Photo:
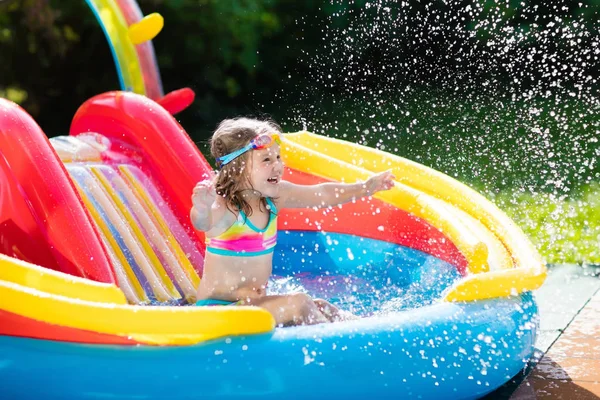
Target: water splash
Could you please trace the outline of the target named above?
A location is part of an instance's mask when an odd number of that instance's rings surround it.
[[[315,31],[320,34],[321,45],[311,51],[305,50],[289,73],[294,80],[303,82],[301,94],[288,97],[283,92],[278,96],[288,108],[282,121],[290,130],[305,129],[379,148],[430,166],[475,187],[508,211],[529,234],[551,262],[600,262],[600,254],[587,244],[600,236],[600,212],[587,202],[600,180],[600,146],[598,142],[600,105],[598,78],[600,51],[598,7],[588,2],[446,1],[435,3],[380,0],[347,2],[333,1],[323,9],[320,18],[297,20],[296,24],[307,34],[303,40],[314,40],[307,32]],[[573,203],[583,210],[569,226],[563,222],[572,216]],[[540,225],[556,235],[538,235]],[[573,235],[569,246],[562,238]],[[529,207],[525,216],[518,210]]]

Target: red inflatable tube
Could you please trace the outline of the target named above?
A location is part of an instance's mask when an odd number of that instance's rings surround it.
[[[0,251],[5,254],[56,270],[106,283],[116,283],[113,270],[97,231],[62,163],[42,130],[27,112],[14,103],[0,98],[0,180],[1,184],[0,199]]]
[[[0,335],[10,336],[25,337],[39,339],[92,344],[106,344],[129,345],[135,345],[140,343],[129,338],[110,334],[106,334],[74,328],[59,326],[36,320],[2,310],[0,310]]]
[[[426,222],[406,212],[377,199],[371,198],[345,204],[341,207],[334,207],[330,210],[292,209],[282,210],[278,225],[280,230],[322,231],[356,235],[362,237],[376,239],[415,249],[432,255],[455,266],[458,272],[465,276],[467,268],[467,260],[450,240],[437,229]],[[326,182],[326,180],[309,174],[287,168],[283,179],[299,184],[308,185]]]

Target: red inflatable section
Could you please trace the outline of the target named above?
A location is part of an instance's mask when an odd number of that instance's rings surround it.
[[[159,98],[158,103],[166,109],[170,114],[174,115],[182,111],[188,107],[193,102],[195,98],[195,94],[192,89],[188,88],[181,88],[183,89],[176,90],[169,93],[160,99]]]
[[[39,339],[92,344],[107,344],[130,345],[135,345],[140,343],[126,337],[89,331],[73,328],[54,325],[44,322],[35,320],[28,318],[2,310],[0,310],[0,335],[9,336],[25,337]]]
[[[134,163],[163,190],[162,197],[170,202],[169,206],[189,235],[196,238],[195,243],[199,251],[204,255],[204,234],[191,226],[189,215],[191,208],[191,195],[193,188],[197,182],[211,176],[212,169],[184,130],[169,112],[147,97],[129,92],[110,92],[93,97],[82,105],[75,115],[70,130],[70,135],[77,135],[88,132],[100,133],[111,140],[111,148],[103,154],[107,161]]]
[[[280,230],[322,231],[349,234],[393,243],[418,250],[432,255],[455,266],[458,272],[464,275],[467,269],[467,261],[454,244],[441,232],[426,222],[406,212],[377,199],[372,198],[361,200],[330,209],[313,210],[309,209],[287,209],[281,211],[278,226]],[[326,180],[309,174],[287,168],[283,179],[299,184],[308,185],[326,182]]]
[[[12,102],[0,98],[0,181],[2,185],[0,192],[0,251],[4,254],[66,273],[107,283],[116,283],[113,269],[89,215],[82,205],[79,196],[64,167],[44,133],[28,113]]]

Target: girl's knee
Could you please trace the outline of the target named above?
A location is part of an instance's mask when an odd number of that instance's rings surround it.
[[[310,296],[304,293],[298,293],[290,296],[290,301],[292,305],[296,310],[296,315],[299,320],[297,322],[309,324],[324,322],[326,322],[325,318],[318,309],[318,307]]]
[[[289,295],[289,302],[298,307],[311,304],[311,303],[314,304],[314,302],[310,296],[304,293],[297,293]]]
[[[324,306],[329,305],[331,304],[327,301],[323,299],[313,299],[313,302],[318,306]]]

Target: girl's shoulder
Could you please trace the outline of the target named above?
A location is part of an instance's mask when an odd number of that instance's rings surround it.
[[[267,211],[271,213],[277,214],[279,209],[280,209],[280,205],[277,203],[280,202],[280,198],[274,198],[266,197],[265,199],[267,206]]]
[[[227,206],[226,202],[222,197],[218,196],[212,208],[213,217],[215,222],[213,228],[209,231],[205,233],[207,237],[213,237],[218,236],[223,233],[231,227],[236,221],[238,217],[237,213],[234,214]]]
[[[223,197],[219,196],[217,196],[214,203],[213,204],[212,209],[213,215],[219,217],[223,217],[229,213],[227,212],[231,213],[227,206],[227,202],[226,201]]]

